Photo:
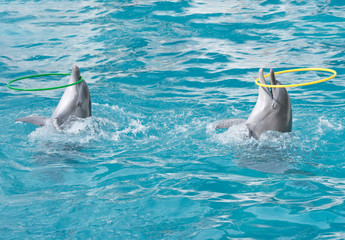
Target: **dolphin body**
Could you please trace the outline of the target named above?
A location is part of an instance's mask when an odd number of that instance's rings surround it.
[[[217,129],[224,128],[228,128],[234,125],[245,123],[249,131],[249,136],[259,140],[260,135],[268,131],[291,132],[292,128],[292,112],[290,99],[287,90],[284,88],[269,88],[260,86],[258,98],[255,106],[248,119],[247,120],[241,119],[234,119],[224,120],[216,124],[215,127]],[[275,75],[273,70],[271,68],[270,75],[270,85],[281,85],[281,83],[275,79]],[[262,67],[259,71],[259,80],[261,84],[266,84]]]
[[[86,82],[83,79],[83,81],[75,85],[67,87],[57,107],[54,112],[50,118],[41,116],[36,116],[32,115],[25,117],[16,119],[15,121],[27,122],[38,126],[53,125],[59,129],[65,122],[69,121],[74,118],[86,118],[91,116],[91,102],[89,89]],[[69,83],[70,84],[74,83],[80,80],[80,70],[78,66],[74,65],[72,71]]]

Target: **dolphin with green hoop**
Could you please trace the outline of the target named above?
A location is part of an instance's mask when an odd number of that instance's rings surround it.
[[[249,136],[259,140],[260,135],[268,131],[291,132],[292,128],[292,112],[291,103],[288,92],[285,88],[272,88],[264,87],[260,86],[258,98],[255,106],[247,120],[243,119],[234,119],[224,120],[219,122],[215,124],[215,129],[225,128],[229,128],[235,125],[244,124],[246,125],[249,131]],[[280,81],[277,81],[273,70],[271,68],[270,75],[270,81],[271,85],[281,85]],[[261,84],[266,84],[262,67],[259,71],[259,80]]]
[[[53,125],[60,129],[63,124],[67,122],[76,118],[86,118],[91,116],[91,101],[89,89],[86,82],[84,80],[77,84],[67,87],[55,110],[50,118],[41,116],[36,116],[32,115],[21,118],[16,119],[16,121],[26,122],[31,123],[38,126]],[[72,69],[71,76],[68,84],[73,84],[81,79],[79,66],[74,65]]]

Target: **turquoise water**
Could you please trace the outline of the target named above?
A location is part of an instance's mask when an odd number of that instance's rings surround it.
[[[299,0],[223,1],[219,0],[169,1],[140,0],[134,1],[0,1],[0,68],[1,72],[0,97],[1,116],[0,167],[0,239],[290,239],[345,239],[345,146],[345,101],[344,62],[345,52],[345,2],[338,0]],[[293,131],[289,134],[267,133],[258,141],[246,137],[245,130],[240,127],[224,131],[214,131],[211,124],[223,118],[247,118],[257,100],[258,88],[254,83],[260,67],[264,67],[266,73],[273,67],[276,71],[301,67],[326,67],[338,71],[338,77],[325,83],[304,87],[288,89],[293,107]],[[24,123],[15,123],[14,119],[31,114],[51,116],[64,90],[25,93],[11,90],[4,85],[11,79],[31,74],[55,72],[70,72],[73,64],[77,64],[90,89],[93,116],[73,124],[62,132],[48,126],[40,128]],[[278,80],[286,84],[316,80],[330,75],[317,72],[277,75]],[[68,79],[52,78],[21,81],[23,87],[45,87],[65,84]]]

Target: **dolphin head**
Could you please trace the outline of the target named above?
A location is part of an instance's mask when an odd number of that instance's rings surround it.
[[[284,88],[273,88],[263,87],[259,86],[259,93],[256,105],[245,124],[249,127],[250,134],[257,139],[258,139],[263,132],[269,131],[290,132],[292,128],[292,112],[290,99],[287,90]],[[275,75],[271,68],[270,75],[270,85],[282,85],[279,81],[276,80]],[[266,84],[262,67],[259,71],[259,80],[261,84]]]
[[[91,102],[89,89],[85,81],[83,81],[75,85],[67,87],[60,101],[51,118],[56,121],[58,125],[63,124],[69,117],[73,117],[84,118],[91,116]],[[78,66],[74,65],[72,69],[71,75],[69,83],[70,84],[74,83],[80,80],[81,76],[80,75],[80,70]]]
[[[91,102],[89,89],[86,82],[83,80],[82,82],[73,86],[75,89],[74,93],[77,94],[77,99],[76,103],[74,116],[81,118],[85,118],[91,116]],[[72,69],[72,71],[71,76],[69,84],[79,81],[81,78],[80,74],[80,70],[78,66],[74,65]]]

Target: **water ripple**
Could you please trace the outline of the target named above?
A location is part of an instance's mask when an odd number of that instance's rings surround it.
[[[113,2],[88,0],[83,2],[57,1],[20,1],[0,2],[0,35],[2,83],[21,76],[51,72],[68,72],[73,64],[78,64],[90,88],[94,116],[74,122],[61,131],[49,126],[38,128],[25,123],[15,123],[13,119],[30,114],[49,115],[56,106],[63,91],[25,93],[10,91],[4,84],[0,86],[2,117],[1,122],[0,173],[0,229],[3,238],[44,238],[187,239],[343,239],[345,218],[343,207],[345,187],[344,176],[344,81],[344,3],[334,0],[297,1],[283,0],[238,1],[212,0],[208,1],[142,0]],[[231,128],[227,131],[217,131],[212,128],[213,122],[226,118],[247,118],[257,99],[257,87],[253,83],[260,67],[278,70],[301,67],[325,67],[335,69],[338,73],[337,77],[328,82],[307,87],[288,89],[293,107],[293,132],[281,134],[271,132],[264,135],[260,141],[248,138],[247,128],[243,125]],[[320,79],[326,76],[321,72],[279,75],[278,80],[286,84]],[[24,86],[41,86],[46,81],[22,81]],[[59,84],[58,80],[50,79],[50,84]]]

